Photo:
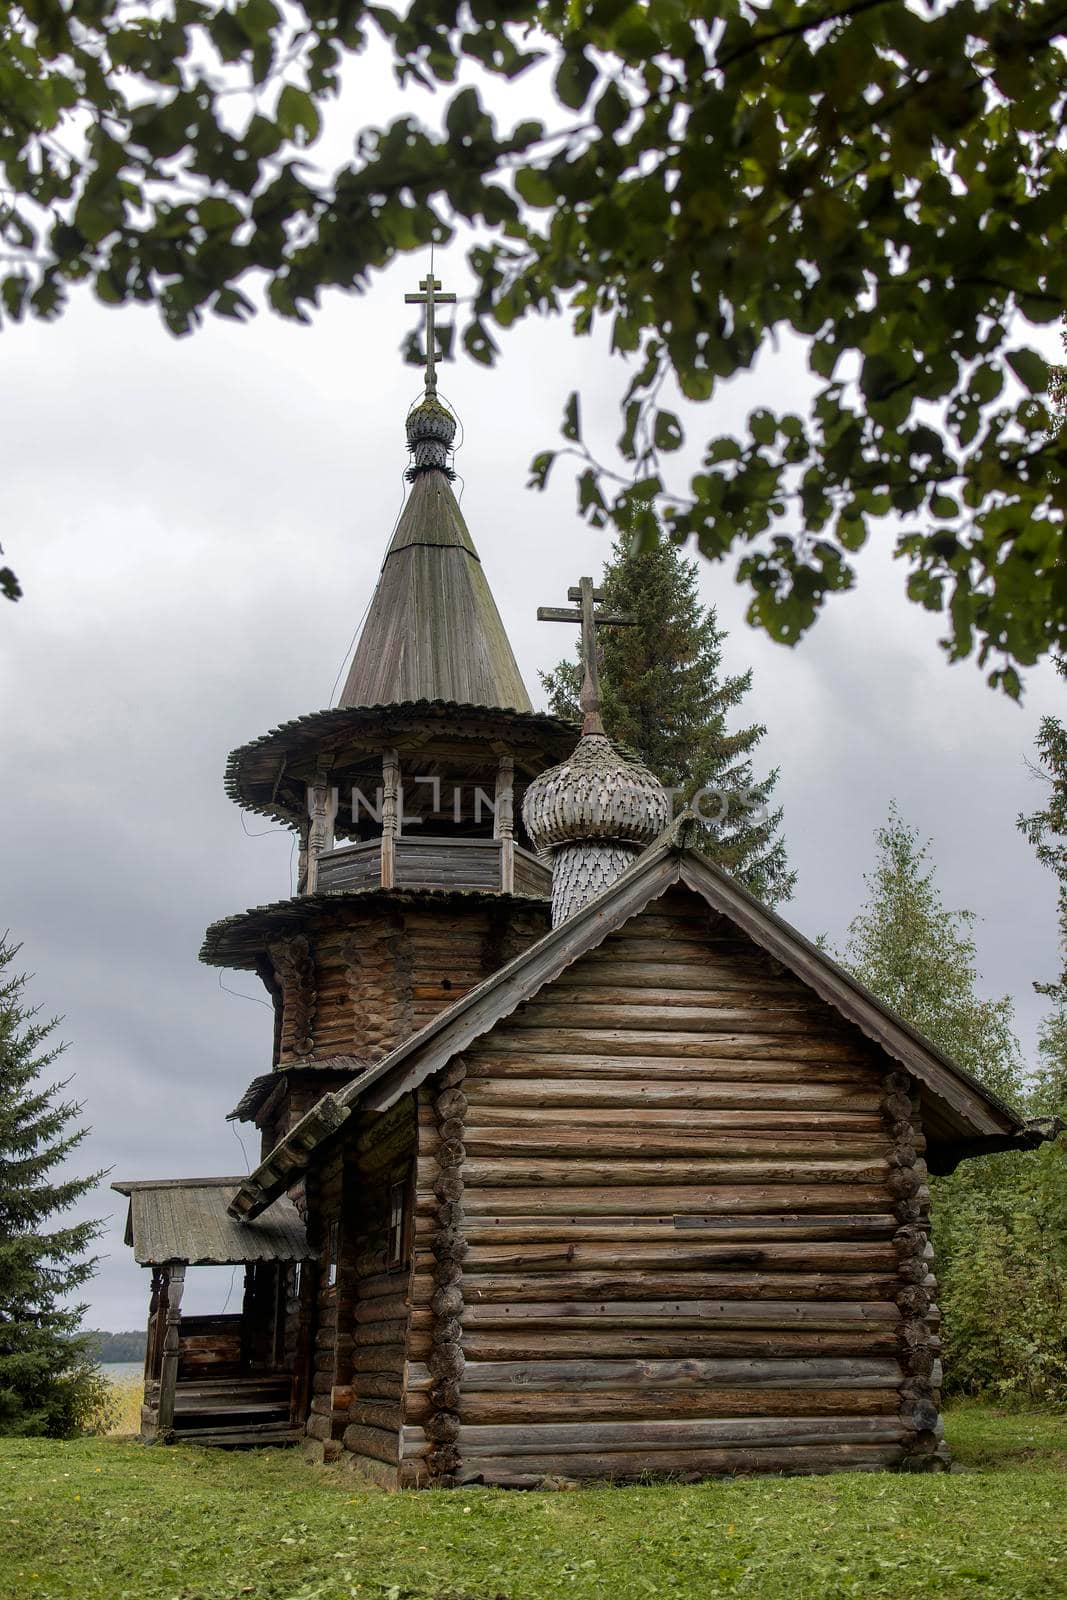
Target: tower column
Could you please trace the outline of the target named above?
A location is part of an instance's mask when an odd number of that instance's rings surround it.
[[[502,756],[497,769],[495,793],[494,835],[500,842],[500,892],[509,894],[514,891],[514,757]]]
[[[398,750],[393,749],[383,752],[383,767],[382,831],[381,848],[381,884],[383,888],[393,888],[395,884],[395,852],[396,840],[400,832],[401,821],[398,800],[400,785],[400,766]]]

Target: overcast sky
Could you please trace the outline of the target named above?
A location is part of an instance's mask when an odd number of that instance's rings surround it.
[[[17,607],[0,601],[0,704],[4,721],[0,919],[23,944],[33,1000],[65,1017],[66,1067],[93,1131],[81,1161],[120,1178],[243,1172],[247,1158],[225,1114],[270,1060],[272,1021],[256,979],[201,967],[196,952],[209,921],[288,893],[291,838],[239,813],[221,789],[227,751],[288,718],[329,705],[404,495],[404,414],[420,383],[398,354],[411,317],[402,300],[428,266],[415,257],[380,277],[367,297],[331,298],[309,328],[261,315],[245,328],[219,323],[176,343],[148,309],[106,310],[82,295],[59,322],[4,331],[0,419],[5,458],[2,543],[27,592]],[[804,644],[790,652],[749,631],[729,568],[701,566],[701,591],[730,629],[725,665],[756,674],[744,717],[768,726],[759,767],[780,766],[786,833],[799,887],[787,914],[806,933],[842,940],[891,799],[932,843],[947,903],[974,909],[985,990],[1014,996],[1022,1042],[1031,1054],[1041,1005],[1030,984],[1056,967],[1054,886],[1013,826],[1017,812],[1040,804],[1041,788],[1026,768],[1041,713],[1065,709],[1051,671],[1031,672],[1022,708],[989,691],[973,665],[945,666],[936,622],[903,599],[904,571],[878,552],[862,557],[859,592],[837,599]],[[441,384],[462,419],[462,504],[534,702],[543,704],[537,673],[572,648],[571,631],[535,622],[537,604],[558,604],[582,572],[598,573],[609,541],[577,520],[570,477],[560,468],[544,495],[523,488],[530,456],[555,442],[566,392],[582,387],[589,429],[606,449],[615,433],[620,364],[558,322],[514,330],[494,371],[457,363]],[[125,1203],[103,1187],[93,1207],[113,1217],[92,1299],[91,1325],[136,1328],[145,1320],[147,1280],[121,1242]],[[755,405],[804,394],[803,362],[786,348],[696,416],[699,427],[718,432]],[[191,1274],[190,1310],[221,1305],[230,1275]],[[439,275],[463,289],[462,250],[438,258]]]

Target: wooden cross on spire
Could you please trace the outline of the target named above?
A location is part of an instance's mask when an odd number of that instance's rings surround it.
[[[637,618],[630,614],[597,611],[596,606],[604,600],[603,590],[594,588],[592,577],[581,577],[578,587],[568,588],[568,599],[579,604],[574,608],[539,607],[537,613],[538,620],[577,623],[581,625],[581,653],[583,676],[579,702],[583,715],[582,734],[604,733],[601,711],[599,671],[599,656],[596,629],[602,626],[635,626]]]
[[[434,397],[437,391],[436,378],[436,363],[440,353],[437,347],[435,312],[437,305],[451,305],[457,303],[455,292],[441,293],[442,284],[433,274],[431,256],[431,269],[429,275],[420,282],[420,293],[405,293],[405,303],[425,306],[425,365],[426,369],[425,388],[427,397]]]

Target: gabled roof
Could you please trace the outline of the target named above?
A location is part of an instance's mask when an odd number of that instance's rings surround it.
[[[343,709],[424,699],[447,701],[466,706],[497,707],[531,712],[532,706],[479,559],[447,475],[442,470],[426,470],[416,476],[388,550],[339,704]]]
[[[722,870],[684,844],[693,819],[682,816],[605,892],[437,1016],[334,1098],[340,1108],[381,1113],[440,1069],[576,961],[674,885],[686,886],[758,944],[918,1081],[942,1138],[964,1154],[1035,1143],[1054,1134],[1023,1122],[1016,1112],[919,1034],[794,928],[752,896]],[[234,1203],[253,1216],[282,1189],[273,1186],[281,1166],[275,1153],[245,1181]]]
[[[241,1225],[227,1210],[243,1180],[236,1176],[225,1177],[117,1182],[110,1187],[130,1199],[126,1237],[139,1264],[156,1266],[171,1262],[202,1265],[225,1265],[267,1261],[295,1262],[313,1257],[300,1216],[287,1196],[278,1197],[251,1225]]]

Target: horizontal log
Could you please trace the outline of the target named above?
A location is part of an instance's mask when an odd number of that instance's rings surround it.
[[[874,1210],[885,1204],[886,1196],[882,1185],[822,1183],[808,1186],[784,1183],[697,1187],[613,1187],[489,1188],[471,1186],[464,1192],[463,1203],[468,1216],[544,1215],[551,1216],[611,1215],[714,1214],[731,1215],[807,1209],[823,1214],[838,1210],[847,1213]],[[425,1212],[436,1215],[437,1201],[432,1193],[420,1191],[416,1203]]]
[[[390,1374],[371,1372],[362,1372],[354,1374],[353,1385],[353,1401],[373,1399],[400,1400],[403,1396],[403,1379],[400,1373]]]
[[[818,1268],[848,1272],[877,1272],[894,1276],[898,1258],[891,1242],[843,1241],[818,1242],[746,1241],[722,1244],[673,1229],[667,1238],[651,1243],[632,1243],[627,1236],[620,1240],[572,1240],[565,1243],[469,1244],[463,1259],[464,1276],[480,1278],[482,1274],[515,1272],[555,1274],[589,1268],[598,1272],[646,1269],[653,1272],[722,1269],[733,1267],[803,1271]],[[416,1276],[432,1269],[434,1258],[431,1252],[420,1252],[415,1259]]]
[[[722,1296],[745,1300],[832,1301],[891,1301],[898,1286],[895,1277],[863,1273],[772,1273],[743,1268],[732,1272],[693,1272],[661,1275],[650,1272],[614,1273],[587,1272],[530,1275],[514,1274],[484,1275],[465,1283],[462,1296],[470,1305],[510,1305],[519,1316],[527,1303],[543,1301],[549,1296],[577,1303],[609,1299],[644,1302],[691,1300]],[[414,1298],[416,1306],[428,1305],[434,1293],[432,1280],[425,1276]]]
[[[897,1358],[800,1358],[777,1360],[754,1356],[740,1359],[612,1360],[467,1361],[463,1377],[463,1396],[488,1391],[580,1391],[633,1389],[683,1389],[700,1393],[710,1389],[783,1390],[790,1392],[841,1386],[845,1391],[897,1390],[905,1377]],[[430,1390],[433,1379],[424,1363],[408,1364],[406,1379],[409,1394]]]
[[[547,1424],[557,1421],[665,1420],[718,1419],[751,1417],[784,1417],[897,1416],[901,1404],[898,1389],[791,1389],[633,1388],[624,1390],[497,1392],[462,1393],[459,1414],[462,1423],[474,1425]],[[409,1414],[405,1420],[413,1426],[420,1419]]]
[[[552,982],[552,996],[565,996],[567,1004],[583,1007],[683,1008],[732,1006],[760,1012],[782,1008],[805,1009],[811,1016],[835,1021],[834,1014],[809,990],[795,980],[762,978],[744,973],[711,973],[702,965],[667,967],[654,964],[633,963],[640,977],[613,963],[614,971],[584,963],[566,970]]]
[[[400,1458],[400,1434],[373,1427],[369,1427],[358,1424],[351,1424],[344,1430],[343,1443],[345,1448],[355,1454],[367,1456],[374,1460],[396,1465]]]
[[[508,1019],[508,1032],[552,1030],[567,1039],[575,1032],[611,1032],[612,1036],[631,1032],[640,1035],[690,1032],[702,1034],[750,1032],[764,1038],[771,1035],[802,1035],[808,1040],[831,1043],[835,1048],[847,1048],[850,1057],[860,1060],[854,1043],[842,1027],[835,1028],[829,1010],[799,995],[781,1000],[775,1007],[753,1007],[721,997],[718,1004],[696,1005],[682,1001],[666,1006],[650,994],[642,1005],[618,1002],[608,1011],[571,990],[563,1004],[531,1002]]]
[[[636,1136],[648,1130],[671,1128],[698,1133],[706,1129],[763,1134],[812,1132],[819,1133],[872,1134],[888,1143],[889,1131],[877,1109],[867,1112],[840,1110],[720,1108],[625,1106],[542,1106],[504,1103],[480,1105],[468,1114],[467,1127],[509,1127],[587,1129],[591,1135],[608,1128],[628,1130]],[[424,1107],[419,1113],[425,1127],[436,1127],[436,1115]]]
[[[559,1244],[593,1244],[601,1240],[630,1247],[637,1242],[669,1243],[680,1240],[698,1247],[706,1241],[715,1244],[728,1241],[749,1242],[761,1247],[773,1240],[885,1240],[892,1237],[899,1225],[895,1216],[887,1212],[864,1213],[794,1214],[789,1213],[707,1216],[637,1216],[631,1215],[566,1217],[470,1216],[464,1223],[464,1236],[469,1246],[520,1244],[541,1245],[549,1249]],[[432,1235],[430,1219],[420,1219]],[[425,1231],[418,1235],[420,1241],[428,1236]]]
[[[774,1473],[789,1475],[821,1474],[844,1471],[882,1471],[898,1465],[905,1455],[902,1444],[871,1443],[859,1445],[838,1443],[816,1446],[670,1451],[656,1452],[653,1461],[645,1451],[559,1456],[494,1457],[463,1456],[453,1478],[457,1485],[483,1483],[506,1487],[538,1488],[545,1477],[618,1480],[645,1479],[652,1473],[692,1479],[711,1476]]]
[[[511,1078],[505,1076],[467,1079],[466,1096],[470,1106],[513,1105],[584,1107],[614,1106],[707,1109],[743,1108],[750,1116],[757,1110],[813,1109],[831,1112],[845,1110],[870,1113],[878,1110],[879,1098],[876,1092],[850,1082],[829,1084],[665,1081],[661,1082],[615,1079],[602,1081],[587,1077],[572,1077],[556,1080],[535,1077]]]
[[[889,1167],[884,1159],[845,1156],[837,1159],[793,1156],[782,1159],[738,1157],[732,1159],[692,1158],[645,1160],[632,1158],[555,1160],[517,1155],[501,1158],[468,1158],[463,1165],[464,1186],[544,1187],[560,1184],[622,1186],[768,1183],[858,1183],[888,1185]],[[429,1188],[437,1175],[433,1162],[419,1160],[418,1183]]]
[[[877,1325],[897,1327],[902,1321],[898,1307],[887,1301],[803,1301],[801,1300],[694,1299],[509,1302],[501,1306],[486,1304],[465,1305],[460,1319],[465,1329],[566,1324],[601,1331],[606,1321],[632,1328],[717,1325],[774,1328],[802,1327],[832,1329]],[[427,1312],[412,1313],[412,1324],[423,1327]]]
[[[638,1448],[648,1450],[710,1449],[757,1445],[889,1444],[903,1443],[907,1432],[897,1417],[807,1417],[800,1417],[630,1421],[503,1425],[460,1425],[457,1445],[462,1455],[518,1456],[541,1453],[556,1456]],[[416,1454],[426,1441],[423,1429],[415,1425],[402,1429],[403,1455]]]
[[[563,1127],[553,1125],[499,1126],[469,1123],[464,1127],[463,1141],[468,1157],[565,1157],[575,1155],[617,1156],[666,1157],[677,1159],[711,1157],[735,1159],[743,1157],[780,1160],[785,1157],[864,1158],[884,1163],[889,1147],[886,1135],[878,1132],[856,1134],[822,1128],[802,1131],[750,1131],[677,1127],[601,1127],[591,1124]]]
[[[385,1323],[404,1319],[408,1309],[408,1300],[404,1293],[395,1293],[386,1297],[359,1302],[355,1308],[355,1321],[360,1327],[377,1323]]]
[[[811,1037],[801,1034],[777,1035],[740,1029],[692,1035],[670,1029],[645,1028],[567,1027],[565,1023],[539,1028],[521,1028],[521,1019],[512,1019],[507,1028],[494,1031],[490,1048],[495,1059],[506,1053],[538,1052],[539,1044],[547,1053],[566,1052],[600,1056],[614,1055],[720,1057],[806,1059],[816,1061],[839,1060],[861,1067],[866,1064],[851,1037],[843,1034],[835,1039],[827,1030]]]
[[[350,1411],[350,1419],[353,1424],[374,1427],[387,1432],[398,1431],[404,1422],[403,1407],[399,1402],[393,1403],[357,1398],[352,1405]]]
[[[362,1344],[358,1341],[352,1354],[351,1366],[355,1375],[353,1386],[368,1393],[365,1374],[373,1374],[383,1377],[398,1378],[404,1372],[406,1347],[404,1340],[400,1339],[390,1344]]]
[[[531,1329],[464,1329],[463,1350],[467,1362],[529,1361],[603,1358],[627,1360],[667,1360],[740,1358],[785,1359],[800,1357],[849,1358],[897,1355],[899,1338],[897,1326],[834,1329],[729,1327],[719,1324],[695,1329],[674,1325],[659,1329],[638,1329],[616,1326],[601,1332],[558,1324]],[[415,1331],[408,1351],[413,1362],[425,1361],[430,1345],[429,1333]]]
[[[760,957],[748,960],[740,956],[727,962],[705,950],[701,957],[688,959],[670,949],[662,949],[657,957],[642,958],[621,948],[612,951],[606,945],[585,957],[580,964],[565,970],[553,983],[553,989],[564,990],[606,987],[620,993],[661,989],[677,992],[714,990],[721,993],[739,990],[761,991],[764,985],[777,994],[809,993],[799,981],[788,974],[772,977]]]
[[[357,1325],[354,1336],[354,1345],[359,1346],[394,1344],[403,1345],[408,1325],[408,1315],[402,1318],[388,1321],[361,1323]]]

